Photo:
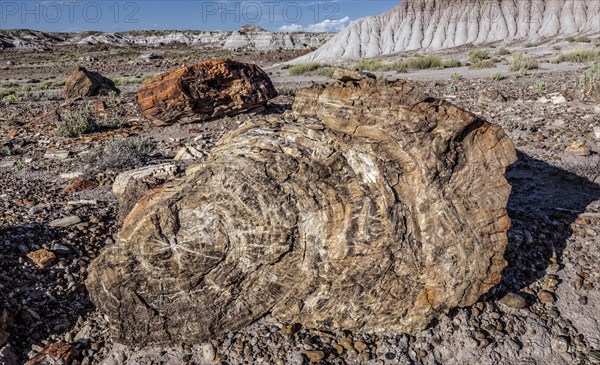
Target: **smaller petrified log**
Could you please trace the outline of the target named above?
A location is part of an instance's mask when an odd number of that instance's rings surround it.
[[[262,110],[267,101],[277,96],[277,92],[267,74],[256,65],[237,62],[230,60],[213,60],[186,67],[157,76],[143,85],[137,94],[137,101],[143,113],[159,124],[188,123],[205,121],[225,116],[231,116],[245,112]]]
[[[70,99],[80,97],[85,97],[103,95],[107,95],[112,91],[118,94],[120,91],[115,85],[113,81],[96,72],[87,70],[83,67],[80,67],[72,73],[67,80],[63,92],[64,99]]]

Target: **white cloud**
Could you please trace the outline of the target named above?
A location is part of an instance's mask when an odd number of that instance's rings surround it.
[[[297,24],[285,25],[279,28],[279,31],[286,32],[302,32],[300,31],[309,32],[338,32],[342,30],[347,27],[350,23],[350,18],[347,16],[341,19],[326,19],[319,23],[312,24],[305,26]]]

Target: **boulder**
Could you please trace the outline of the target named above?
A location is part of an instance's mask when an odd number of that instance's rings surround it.
[[[498,91],[493,88],[490,87],[483,89],[479,92],[478,97],[478,104],[483,105],[491,103],[504,102],[506,102],[508,99]]]
[[[263,110],[267,101],[277,96],[277,92],[267,74],[256,65],[237,62],[230,60],[215,60],[200,63],[157,76],[145,83],[137,93],[137,101],[143,113],[158,124],[188,123],[205,121],[226,116],[232,116],[240,113]]]
[[[359,70],[353,70],[338,68],[333,72],[332,78],[343,82],[358,81],[365,79],[376,79],[376,75],[368,72],[364,72]]]
[[[201,342],[244,327],[270,313],[281,321],[316,328],[340,328],[364,332],[396,331],[414,334],[427,327],[431,320],[454,307],[472,305],[501,279],[510,220],[505,209],[511,188],[504,176],[506,167],[516,160],[515,148],[501,128],[447,102],[423,95],[405,81],[365,81],[315,86],[298,93],[292,112],[277,118],[257,118],[224,137],[195,172],[148,191],[127,216],[114,244],[106,248],[91,264],[86,284],[92,301],[109,320],[116,340],[127,344],[144,345]]]
[[[170,163],[164,163],[162,164],[147,166],[123,172],[116,177],[112,187],[113,193],[117,195],[123,194],[128,184],[131,179],[138,180],[148,177],[166,178],[174,177],[177,172],[177,165]]]
[[[55,264],[56,260],[57,260],[56,255],[52,252],[45,249],[38,249],[40,250],[33,251],[27,254],[28,258],[32,260],[38,267],[43,269],[48,268]]]
[[[83,67],[80,67],[72,73],[67,80],[63,90],[63,95],[65,99],[69,99],[81,97],[86,97],[102,95],[108,95],[111,91],[119,94],[120,90],[115,85],[113,81],[94,71],[89,71]]]

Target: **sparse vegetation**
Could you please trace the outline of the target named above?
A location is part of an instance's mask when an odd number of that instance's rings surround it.
[[[463,78],[462,74],[454,72],[450,75],[450,79],[456,81],[461,80]]]
[[[93,115],[89,107],[83,108],[83,110],[76,112],[62,114],[59,122],[58,122],[54,133],[58,136],[67,137],[78,137],[84,134],[95,131],[98,127],[93,117]]]
[[[289,70],[290,75],[298,76],[301,75],[313,75],[321,76],[332,77],[334,70],[335,72],[335,67],[329,65],[317,63],[307,63],[303,64],[292,65]]]
[[[286,85],[279,88],[278,91],[279,94],[285,96],[295,96],[297,90],[294,88],[288,85]]]
[[[477,69],[494,68],[496,67],[496,63],[492,60],[482,60],[475,62],[472,64],[470,66],[471,69]]]
[[[436,56],[415,56],[403,61],[389,62],[385,62],[378,60],[364,60],[358,61],[355,65],[356,68],[367,71],[380,71],[384,72],[387,71],[406,72],[410,70],[437,69],[453,68],[462,66],[462,63],[458,60],[451,59],[446,60]]]
[[[565,52],[561,52],[558,56],[553,62],[558,63],[566,62],[585,63],[593,62],[599,60],[600,60],[600,50],[586,49],[578,49]]]
[[[456,93],[458,90],[459,89],[457,84],[453,83],[451,83],[447,85],[446,90],[447,92],[453,94],[451,93]]]
[[[19,95],[15,94],[8,94],[10,95],[3,96],[2,99],[3,104],[8,105],[21,101],[22,99]]]
[[[591,39],[587,37],[583,36],[579,37],[578,36],[575,40],[576,42],[585,43],[590,43],[591,41]]]
[[[492,80],[497,81],[503,80],[506,77],[499,72],[495,72],[491,74],[490,77]]]
[[[569,36],[565,38],[565,41],[570,42],[575,42],[575,37],[571,36]]]
[[[520,71],[524,70],[525,71],[539,68],[538,62],[535,59],[526,57],[523,53],[519,52],[514,54],[509,64],[509,71]]]
[[[86,156],[86,160],[99,168],[123,168],[138,165],[150,156],[156,151],[156,146],[154,142],[147,138],[130,138],[128,139],[113,140],[105,145],[100,145],[93,148]]]
[[[488,59],[489,57],[489,55],[487,51],[481,50],[474,50],[469,53],[469,59],[473,62],[481,60]]]
[[[593,85],[597,85],[600,84],[600,63],[596,63],[585,71],[584,72],[581,76],[579,80],[579,83],[583,86]]]
[[[504,48],[500,48],[496,53],[496,55],[501,56],[508,55],[512,53],[508,50],[509,49]]]
[[[552,48],[553,50],[558,51],[562,50],[562,47],[559,45],[554,45]]]
[[[533,90],[537,92],[542,92],[547,90],[548,86],[546,82],[541,81],[536,83],[533,86]]]

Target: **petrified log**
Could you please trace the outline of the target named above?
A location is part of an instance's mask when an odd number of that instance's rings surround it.
[[[87,70],[83,67],[78,67],[69,77],[67,80],[63,90],[63,95],[65,99],[103,95],[107,95],[111,92],[120,93],[120,90],[115,85],[113,81],[103,76],[97,72]]]
[[[423,95],[403,81],[392,82],[365,80],[355,83],[315,86],[299,93],[292,112],[279,118],[263,119],[244,125],[224,138],[204,163],[191,175],[150,190],[126,218],[116,244],[104,250],[90,267],[87,284],[92,300],[110,319],[118,341],[139,344],[202,341],[243,327],[269,313],[284,321],[322,328],[333,327],[372,332],[388,330],[414,333],[426,327],[432,318],[453,307],[470,305],[499,281],[510,222],[506,210],[510,187],[504,177],[505,168],[516,159],[514,147],[501,128],[449,103]]]
[[[256,65],[242,63],[230,60],[215,60],[200,63],[157,76],[144,84],[137,94],[137,101],[143,113],[158,124],[187,123],[205,121],[225,116],[231,116],[245,112],[262,110],[267,101],[277,96],[277,92],[267,74]]]

